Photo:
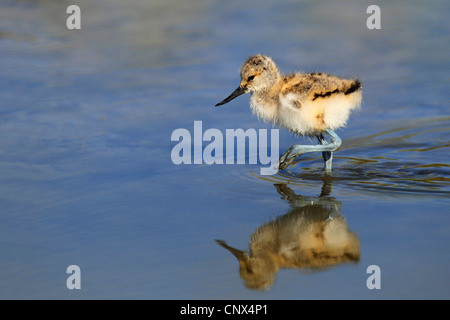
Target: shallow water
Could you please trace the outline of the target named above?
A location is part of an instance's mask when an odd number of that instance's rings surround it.
[[[82,14],[82,30],[66,29],[68,1],[6,1],[0,3],[0,228],[0,298],[67,299],[125,298],[154,299],[450,299],[449,209],[450,181],[449,149],[450,117],[449,111],[448,1],[426,3],[402,1],[381,4],[382,30],[366,29],[368,1],[349,1],[339,5],[332,2],[264,1],[238,2],[200,1],[192,2],[135,0],[126,4],[116,0],[78,1]],[[194,121],[202,121],[204,129],[272,129],[251,115],[245,95],[220,108],[212,107],[238,86],[238,70],[247,56],[259,52],[272,56],[283,72],[319,70],[349,76],[358,76],[364,84],[363,108],[352,115],[346,128],[337,131],[344,143],[334,157],[332,175],[323,174],[321,154],[307,154],[297,159],[294,165],[269,177],[260,175],[260,165],[173,165],[171,133],[179,127],[193,132]],[[301,228],[331,225],[343,220],[360,247],[357,260],[311,270],[300,264],[272,272],[273,280],[262,290],[247,287],[239,272],[239,261],[222,243],[241,252],[249,250],[252,234],[276,220],[288,222],[277,239],[289,248],[295,235],[309,234]],[[75,264],[81,268],[81,290],[67,290],[67,266]],[[368,266],[380,266],[381,289],[367,289]],[[280,153],[300,139],[280,129]]]

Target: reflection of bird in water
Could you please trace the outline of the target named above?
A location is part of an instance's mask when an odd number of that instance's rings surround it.
[[[239,261],[241,278],[245,281],[246,286],[252,289],[263,289],[268,287],[273,283],[276,272],[282,268],[305,268],[315,270],[322,270],[337,264],[349,262],[358,262],[360,258],[360,245],[359,240],[355,233],[349,231],[345,218],[340,213],[340,203],[333,198],[324,196],[318,197],[303,197],[295,194],[290,188],[283,184],[275,185],[275,186],[284,199],[288,200],[292,208],[288,213],[258,228],[251,236],[248,252],[230,247],[225,241],[217,240],[220,245],[230,251]]]
[[[296,134],[318,137],[319,145],[293,145],[280,157],[279,168],[283,170],[299,155],[309,152],[322,152],[325,163],[325,171],[330,172],[332,168],[332,154],[341,144],[341,140],[334,130],[345,125],[349,116],[350,111],[359,107],[362,99],[361,82],[356,79],[345,79],[323,73],[300,73],[285,75],[281,75],[277,67],[271,58],[260,54],[248,58],[242,67],[240,73],[241,79],[239,87],[229,96],[215,106],[227,103],[238,96],[248,92],[252,93],[250,104],[253,113],[265,121],[275,123]],[[332,142],[328,143],[324,137],[324,132],[330,136]]]

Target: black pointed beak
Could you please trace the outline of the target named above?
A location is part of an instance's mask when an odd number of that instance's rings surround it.
[[[220,102],[215,105],[216,107],[227,103],[237,97],[245,93],[246,93],[246,89],[240,86],[237,89],[226,98],[222,101]]]
[[[248,255],[245,251],[239,250],[229,246],[225,241],[221,240],[216,240],[217,243],[228,250],[240,261],[245,261],[249,259]]]

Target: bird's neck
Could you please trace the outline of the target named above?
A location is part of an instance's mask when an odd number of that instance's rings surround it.
[[[252,112],[262,119],[266,122],[270,122],[274,123],[276,122],[277,114],[279,106],[279,98],[276,96],[271,94],[271,90],[260,90],[253,93],[251,97],[250,104]]]

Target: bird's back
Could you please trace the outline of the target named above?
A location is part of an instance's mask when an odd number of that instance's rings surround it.
[[[362,99],[361,87],[361,82],[357,79],[345,79],[324,73],[299,73],[282,76],[278,86],[279,104],[277,123],[281,126],[286,128],[296,133],[308,135],[314,135],[323,131],[329,128],[334,130],[345,125],[351,110],[359,107]]]

